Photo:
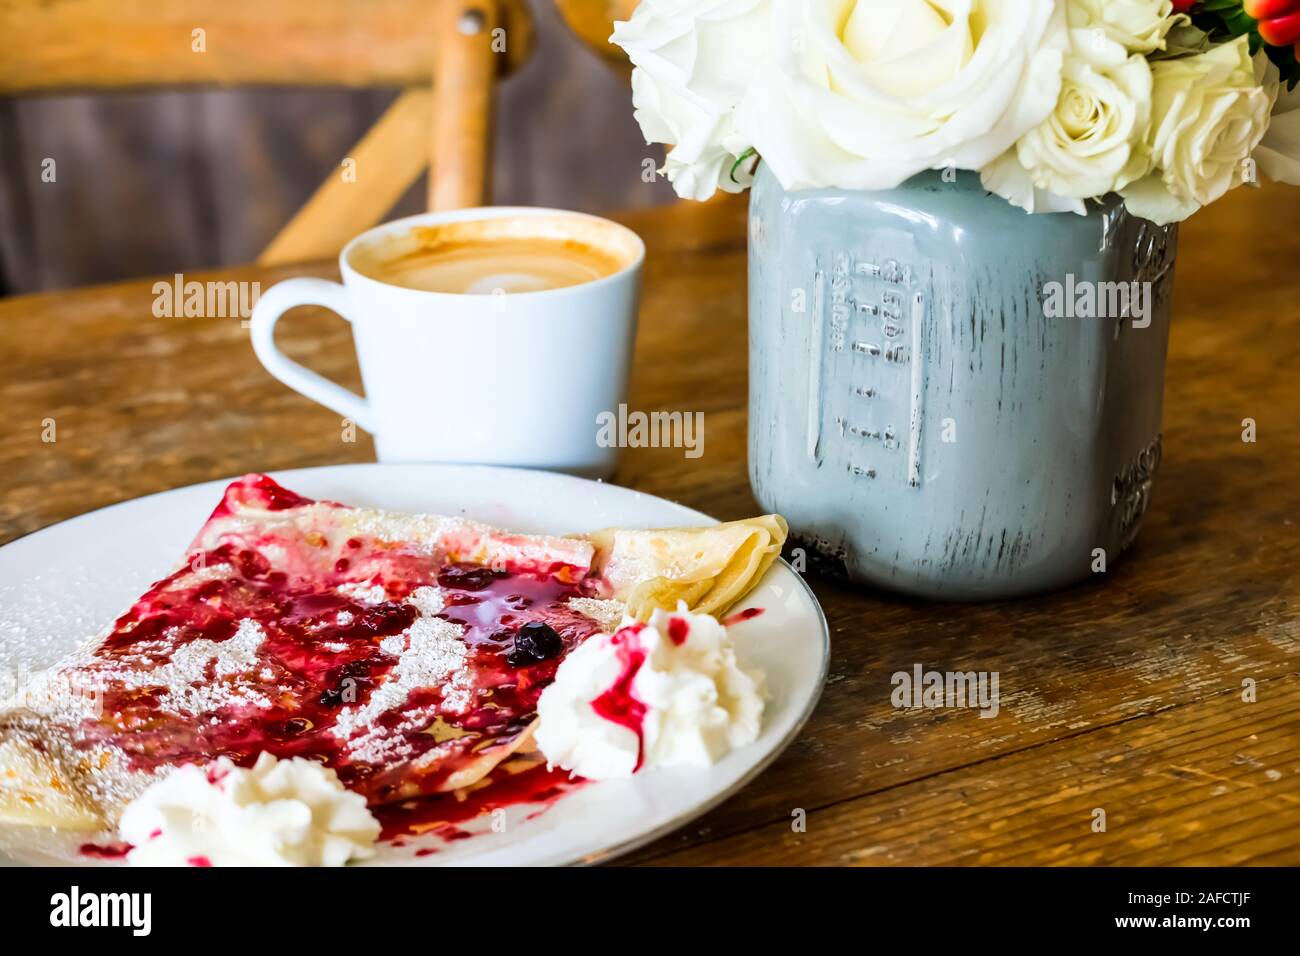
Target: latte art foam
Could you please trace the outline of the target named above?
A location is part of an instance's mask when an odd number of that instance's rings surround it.
[[[635,257],[635,250],[624,248],[627,239],[610,224],[575,217],[521,216],[452,223],[416,228],[409,233],[376,242],[358,251],[353,262],[360,272],[383,283],[416,290],[442,293],[479,295],[528,293],[564,288],[595,281],[623,270]]]

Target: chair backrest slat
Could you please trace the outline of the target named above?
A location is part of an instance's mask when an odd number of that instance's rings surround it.
[[[430,81],[439,5],[429,0],[117,0],[8,0],[0,6],[0,32],[6,50],[0,60],[0,94],[195,85],[392,86],[427,85]],[[532,47],[531,25],[521,0],[504,0],[507,40],[500,71],[518,67]]]
[[[347,239],[379,221],[430,164],[429,208],[454,208],[489,203],[494,80],[525,62],[536,42],[527,0],[58,0],[3,0],[0,4],[0,33],[6,50],[0,60],[0,95],[208,85],[395,86],[407,88],[348,156],[355,177],[334,169],[309,201],[268,245],[260,260],[267,264],[335,255]]]

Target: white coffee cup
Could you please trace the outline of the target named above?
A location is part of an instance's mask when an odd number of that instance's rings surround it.
[[[626,398],[644,245],[632,231],[610,221],[574,212],[527,207],[490,207],[420,215],[382,224],[352,240],[339,255],[342,284],[317,278],[293,278],[277,284],[260,297],[250,320],[255,354],[270,373],[285,384],[373,434],[379,460],[502,464],[559,470],[591,477],[606,477],[614,471],[618,449],[598,444],[598,414],[615,411]],[[421,227],[494,218],[542,216],[586,220],[617,231],[628,259],[619,271],[582,284],[536,291],[484,295],[424,291],[390,284],[362,273],[356,266],[357,253],[403,238]],[[300,305],[322,305],[351,322],[365,394],[363,398],[286,357],[274,344],[274,328],[283,312]]]

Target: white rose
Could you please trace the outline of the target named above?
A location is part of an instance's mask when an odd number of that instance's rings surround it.
[[[1276,68],[1270,64],[1253,62],[1244,36],[1201,54],[1153,63],[1153,103],[1148,145],[1155,171],[1121,190],[1130,212],[1161,224],[1180,221],[1242,183],[1251,170],[1249,159],[1265,133],[1277,91]]]
[[[1280,92],[1272,113],[1267,131],[1253,154],[1261,171],[1272,180],[1300,186],[1300,84],[1291,90]]]
[[[1123,45],[1087,29],[1071,30],[1072,48],[1066,59],[1062,89],[1053,114],[1019,140],[1018,144],[982,172],[984,187],[1030,212],[1063,211],[1086,213],[1083,200],[1108,194],[1147,174],[1151,160],[1143,145],[1149,127],[1153,77],[1145,56],[1129,53]]]
[[[739,169],[731,176],[738,157],[751,145],[738,136],[733,124],[734,111],[764,55],[770,32],[770,0],[642,0],[629,21],[615,23],[611,41],[625,50],[634,66],[632,78],[634,112],[648,143],[671,144],[662,170],[682,198],[707,200],[718,188],[737,193],[750,181],[746,170]]]
[[[890,189],[922,170],[948,167],[981,169],[1052,112],[1060,86],[1062,57],[1067,42],[1064,12],[1056,0],[784,0],[775,7],[772,66],[758,71],[736,114],[736,124],[786,189],[833,187],[852,189]]]
[[[1166,34],[1173,24],[1171,0],[1067,0],[1070,27],[1099,29],[1108,38],[1120,43],[1131,52],[1147,53],[1164,48]]]

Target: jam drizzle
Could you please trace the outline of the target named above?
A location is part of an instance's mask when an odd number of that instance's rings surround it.
[[[131,844],[125,843],[102,844],[86,843],[79,846],[79,853],[84,857],[106,860],[120,860],[125,859],[129,852],[134,848]]]
[[[644,720],[647,707],[633,692],[632,685],[647,656],[637,637],[646,625],[639,622],[620,629],[609,640],[614,647],[621,666],[620,674],[609,688],[591,702],[592,709],[598,716],[631,730],[636,734],[638,745],[637,757],[634,772],[640,770],[644,759]]]
[[[363,794],[372,806],[438,791],[453,773],[490,758],[492,748],[509,745],[534,721],[538,699],[567,653],[600,628],[597,622],[567,607],[572,598],[594,596],[584,568],[563,564],[485,567],[407,544],[356,533],[331,542],[328,528],[304,531],[291,522],[255,532],[242,529],[220,534],[214,547],[193,552],[190,563],[159,583],[118,620],[87,666],[104,677],[102,717],[85,719],[76,731],[76,744],[87,749],[104,744],[120,749],[133,770],[228,758],[241,767],[251,766],[261,752],[316,760],[334,769],[345,786]],[[334,734],[340,712],[364,707],[393,676],[401,658],[392,651],[422,614],[408,599],[419,587],[438,587],[443,605],[436,618],[460,626],[465,661],[456,675],[464,685],[462,698],[451,702],[446,680],[423,683],[345,740]],[[262,476],[251,476],[231,486],[213,521],[232,513],[231,500],[280,511],[312,503]],[[254,624],[263,636],[236,669],[213,654],[200,673],[178,672],[185,648],[202,640],[220,645]],[[510,659],[521,626],[535,622],[562,642],[552,657]],[[379,753],[362,755],[350,744],[366,734],[383,738]],[[171,678],[150,684],[151,671]]]
[[[677,646],[684,644],[689,635],[690,626],[688,621],[680,617],[674,616],[669,619],[668,628],[668,635],[673,644]]]
[[[764,613],[764,608],[753,607],[742,610],[731,615],[726,618],[721,622],[724,626],[729,627],[756,618]]]
[[[394,846],[405,846],[408,837],[434,836],[446,843],[477,836],[476,831],[462,826],[499,810],[525,805],[537,806],[526,818],[534,818],[563,796],[588,782],[584,778],[572,777],[568,771],[548,766],[531,758],[515,758],[498,766],[475,789],[463,794],[439,793],[384,805],[373,809],[382,826],[380,840],[391,841]],[[428,856],[438,848],[426,846],[416,850],[415,856]]]

